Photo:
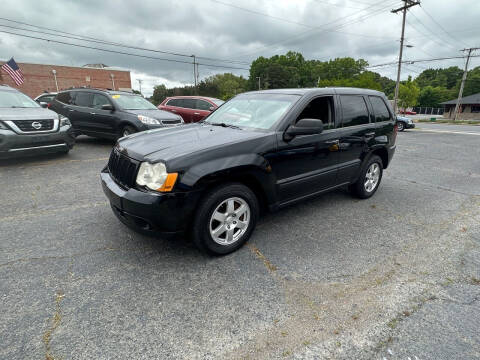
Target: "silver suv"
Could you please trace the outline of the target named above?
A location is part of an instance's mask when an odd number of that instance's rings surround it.
[[[24,94],[17,90],[8,86],[0,86],[0,158],[13,157],[20,155],[34,155],[42,153],[60,152],[68,153],[75,143],[75,138],[69,119],[50,110],[42,107],[36,102]]]

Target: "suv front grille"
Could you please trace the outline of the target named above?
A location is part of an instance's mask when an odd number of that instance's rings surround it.
[[[135,185],[136,177],[138,169],[140,162],[130,158],[118,152],[118,150],[114,148],[111,153],[108,164],[108,168],[111,175],[117,183],[126,188],[130,188]]]
[[[45,119],[41,120],[13,120],[13,122],[20,130],[24,132],[45,131],[52,130],[54,125],[54,120],[52,119]]]

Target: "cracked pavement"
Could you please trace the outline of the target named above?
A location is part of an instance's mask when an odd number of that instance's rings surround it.
[[[2,210],[0,217],[0,340],[0,358],[91,359],[131,358],[140,359],[422,359],[480,358],[480,164],[478,136],[414,131],[398,134],[398,149],[376,195],[368,200],[356,200],[343,191],[337,191],[263,217],[248,245],[231,255],[215,259],[199,253],[190,242],[179,239],[159,239],[140,235],[123,226],[112,214],[101,189],[99,175],[112,146],[110,142],[81,137],[69,155],[0,162]]]

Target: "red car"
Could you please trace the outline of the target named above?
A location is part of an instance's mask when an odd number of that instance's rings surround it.
[[[158,109],[168,111],[180,115],[183,119],[185,123],[199,122],[200,121],[225,102],[221,100],[209,97],[189,96],[178,96],[176,97],[167,97],[158,107]]]
[[[408,110],[400,110],[399,112],[400,114],[411,115],[415,115],[418,114],[414,111]]]

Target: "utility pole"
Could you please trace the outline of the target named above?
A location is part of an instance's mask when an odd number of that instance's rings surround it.
[[[261,88],[261,77],[256,77],[257,80],[258,78],[258,90],[262,89]]]
[[[197,91],[197,70],[196,57],[195,55],[191,55],[192,58],[193,56],[193,66],[194,84],[194,88],[195,94]]]
[[[141,95],[142,93],[142,81],[144,80],[140,79],[137,79],[137,80],[139,84],[139,89]]]
[[[415,6],[420,4],[420,1],[403,0],[404,4],[401,8],[395,9],[390,12],[394,13],[398,13],[399,11],[403,11],[402,27],[400,43],[399,60],[398,65],[396,85],[395,89],[394,104],[394,113],[396,114],[397,110],[397,106],[399,89],[400,82],[401,68],[404,43],[404,37],[406,17],[406,13],[408,8]]]
[[[472,51],[480,49],[480,48],[470,48],[461,50],[463,52],[468,51],[468,53],[464,71],[460,87],[454,114],[454,121],[456,121],[457,120],[460,106],[460,102],[463,94],[464,86],[467,76],[468,70],[468,66],[470,59]]]

